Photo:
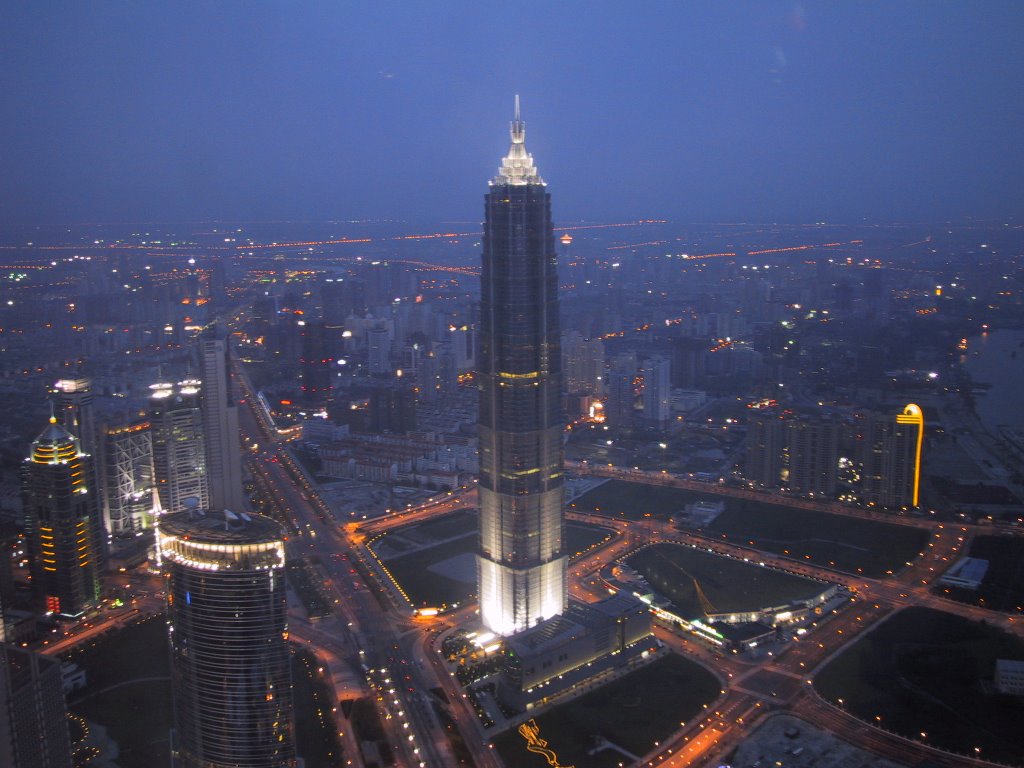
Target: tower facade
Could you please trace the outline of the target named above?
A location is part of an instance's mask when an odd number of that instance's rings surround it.
[[[517,97],[509,150],[486,195],[481,284],[480,350],[478,363],[480,470],[479,487],[480,529],[478,572],[481,620],[488,629],[500,635],[510,635],[563,612],[567,602],[566,553],[564,548],[562,418],[560,399],[562,383],[556,254],[548,191],[525,148],[525,126],[520,117]]]
[[[58,409],[59,420],[65,428],[77,437],[84,452],[95,456],[97,434],[95,420],[91,379],[86,378],[59,379],[54,386]]]
[[[671,405],[670,360],[664,357],[654,356],[645,361],[643,369],[644,386],[643,399],[643,414],[646,422],[659,428],[664,428],[670,419]]]
[[[865,425],[862,446],[862,501],[869,504],[893,509],[918,507],[921,470],[921,459],[924,431],[924,417],[921,408],[915,404],[907,404],[902,412],[894,417],[890,414],[870,414]]]
[[[116,536],[130,535],[152,527],[153,519],[160,506],[155,491],[154,466],[150,423],[145,420],[135,420],[125,424],[107,425],[100,434],[100,452],[103,462],[102,480],[103,490],[103,515],[105,524],[110,534]]]
[[[78,616],[98,601],[100,594],[99,576],[102,570],[105,550],[105,539],[102,528],[91,456],[83,452],[77,439],[52,418],[49,425],[32,444],[31,453],[23,465],[23,490],[26,539],[28,546],[33,592],[45,611],[70,616]]]
[[[160,383],[152,385],[149,410],[154,471],[161,509],[168,512],[177,512],[186,508],[185,499],[196,498],[199,507],[205,509],[209,504],[209,491],[207,483],[205,441],[199,400],[200,382],[196,380],[185,380],[178,384]]]
[[[168,580],[167,595],[175,731],[171,750],[175,768],[294,768],[296,761],[287,629],[284,532],[271,518],[228,511],[207,515],[195,509],[162,516],[158,521],[157,546]]]
[[[215,327],[205,333],[200,341],[200,358],[202,389],[200,397],[206,452],[206,464],[209,489],[209,509],[216,511],[228,509],[238,512],[246,509],[241,474],[241,454],[237,408],[231,396],[229,365],[229,346],[226,338],[219,338]]]

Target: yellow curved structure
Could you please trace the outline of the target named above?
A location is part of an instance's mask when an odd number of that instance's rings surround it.
[[[913,497],[912,505],[916,508],[919,504],[919,492],[921,465],[921,458],[924,430],[924,418],[922,410],[917,404],[907,404],[902,413],[896,416],[896,424],[908,424],[917,426],[917,433],[914,462]]]

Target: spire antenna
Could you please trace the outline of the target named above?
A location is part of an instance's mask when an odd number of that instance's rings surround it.
[[[544,185],[543,181],[538,174],[531,155],[525,150],[525,124],[521,118],[520,101],[519,94],[514,95],[514,113],[513,120],[510,124],[510,146],[508,154],[503,158],[498,175],[492,180],[490,184],[511,184],[515,185],[532,184]]]

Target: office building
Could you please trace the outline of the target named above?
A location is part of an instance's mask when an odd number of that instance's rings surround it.
[[[664,428],[670,419],[671,407],[670,360],[656,356],[646,360],[643,367],[644,388],[643,393],[643,415],[645,423],[660,428]]]
[[[795,417],[786,422],[785,444],[782,457],[781,482],[790,492],[802,495],[833,497],[837,491],[840,437],[842,426],[841,422],[830,414],[813,413]]]
[[[605,356],[604,343],[599,339],[586,339],[577,331],[568,331],[562,337],[564,383],[566,394],[583,394],[599,396],[604,393],[604,376]]]
[[[174,721],[172,756],[174,768],[290,768],[296,766],[292,696],[287,637],[284,530],[270,518],[225,510],[205,514],[197,508],[161,516],[157,529],[158,556],[169,578],[167,597]]]
[[[865,503],[893,509],[907,509],[918,506],[921,471],[921,457],[924,433],[924,419],[922,409],[916,404],[909,404],[897,415],[877,413],[868,414],[863,425],[861,445],[861,500]]]
[[[10,644],[0,642],[0,765],[12,768],[70,768],[73,764],[66,703],[62,680],[60,659],[41,655]]]
[[[152,385],[149,407],[149,416],[155,480],[161,509],[166,512],[177,512],[186,508],[186,500],[194,498],[201,509],[209,506],[209,493],[206,474],[206,456],[202,417],[199,401],[200,384],[199,380],[191,379],[176,384],[160,383]]]
[[[780,483],[786,427],[787,422],[784,415],[773,409],[756,411],[749,417],[744,468],[744,476],[754,484],[766,488],[777,488]]]
[[[159,512],[159,500],[156,489],[150,421],[142,419],[119,425],[108,425],[100,433],[101,478],[103,518],[107,531],[113,536],[123,536],[137,533],[152,527],[154,517]]]
[[[79,378],[58,380],[54,386],[58,420],[65,428],[79,439],[80,446],[85,453],[95,456],[97,435],[95,420],[91,379],[80,377]]]
[[[209,328],[200,339],[200,366],[202,386],[200,398],[206,454],[206,468],[209,491],[209,509],[215,511],[226,509],[238,512],[249,508],[242,486],[240,437],[237,408],[232,397],[229,364],[229,341],[221,336],[218,328]]]
[[[24,520],[34,597],[45,612],[69,616],[79,616],[98,602],[100,594],[99,578],[103,568],[105,544],[96,489],[91,480],[95,477],[91,456],[83,452],[78,440],[52,417],[49,425],[32,444],[30,454],[23,464],[23,494]]]
[[[333,379],[335,372],[335,360],[328,348],[327,327],[325,323],[313,321],[300,321],[301,348],[300,365],[300,391],[303,405],[313,408],[324,408],[330,400],[333,389]]]
[[[478,426],[480,458],[479,498],[480,514],[480,545],[478,575],[481,620],[488,629],[504,637],[562,613],[567,603],[566,554],[564,545],[562,432],[564,427],[560,404],[562,384],[556,256],[549,195],[525,146],[525,126],[520,117],[517,97],[509,150],[485,197],[480,314],[480,346],[476,380],[480,395]]]

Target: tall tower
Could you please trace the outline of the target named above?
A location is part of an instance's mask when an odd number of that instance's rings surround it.
[[[111,535],[118,536],[130,535],[151,528],[158,507],[156,503],[152,440],[150,423],[145,420],[134,420],[128,423],[106,426],[100,433],[100,451],[103,461],[103,512],[105,524]]]
[[[95,456],[97,434],[95,421],[91,380],[87,378],[59,379],[54,386],[54,392],[57,400],[59,420],[65,428],[77,437],[84,452]]]
[[[228,509],[238,512],[246,509],[241,476],[241,455],[237,409],[231,396],[229,365],[229,346],[226,338],[220,338],[215,327],[204,333],[200,343],[200,359],[202,386],[200,399],[207,458],[207,474],[210,494],[209,509],[216,511]]]
[[[915,404],[908,404],[895,418],[890,414],[872,414],[867,417],[862,445],[862,502],[888,508],[910,508],[919,506],[921,459],[924,431],[924,417],[921,408]]]
[[[160,507],[166,512],[176,512],[185,509],[187,499],[194,498],[200,508],[207,508],[209,503],[209,489],[207,481],[205,441],[199,401],[199,380],[184,380],[176,386],[169,383],[158,383],[151,386],[149,414],[154,472]]]
[[[171,670],[175,731],[171,749],[175,768],[292,768],[296,765],[292,697],[287,630],[284,531],[271,518],[228,511],[207,515],[195,509],[162,516],[158,521],[157,548],[168,577],[167,600],[171,653]]]
[[[648,423],[663,429],[669,421],[671,408],[670,362],[666,357],[654,356],[645,361],[643,369],[644,382],[643,403],[643,412],[644,418]]]
[[[82,451],[79,441],[51,417],[49,425],[32,444],[31,453],[23,465],[23,485],[25,526],[34,594],[46,611],[69,616],[79,616],[99,600],[100,590],[99,578],[104,560],[104,541],[91,456]]]
[[[501,635],[510,635],[563,612],[567,604],[566,555],[564,544],[561,364],[556,255],[548,192],[525,148],[525,125],[520,118],[518,96],[511,128],[511,145],[485,199],[481,289],[480,355],[476,371],[480,397],[478,428],[480,448],[480,531],[478,573],[481,618],[486,627]]]

